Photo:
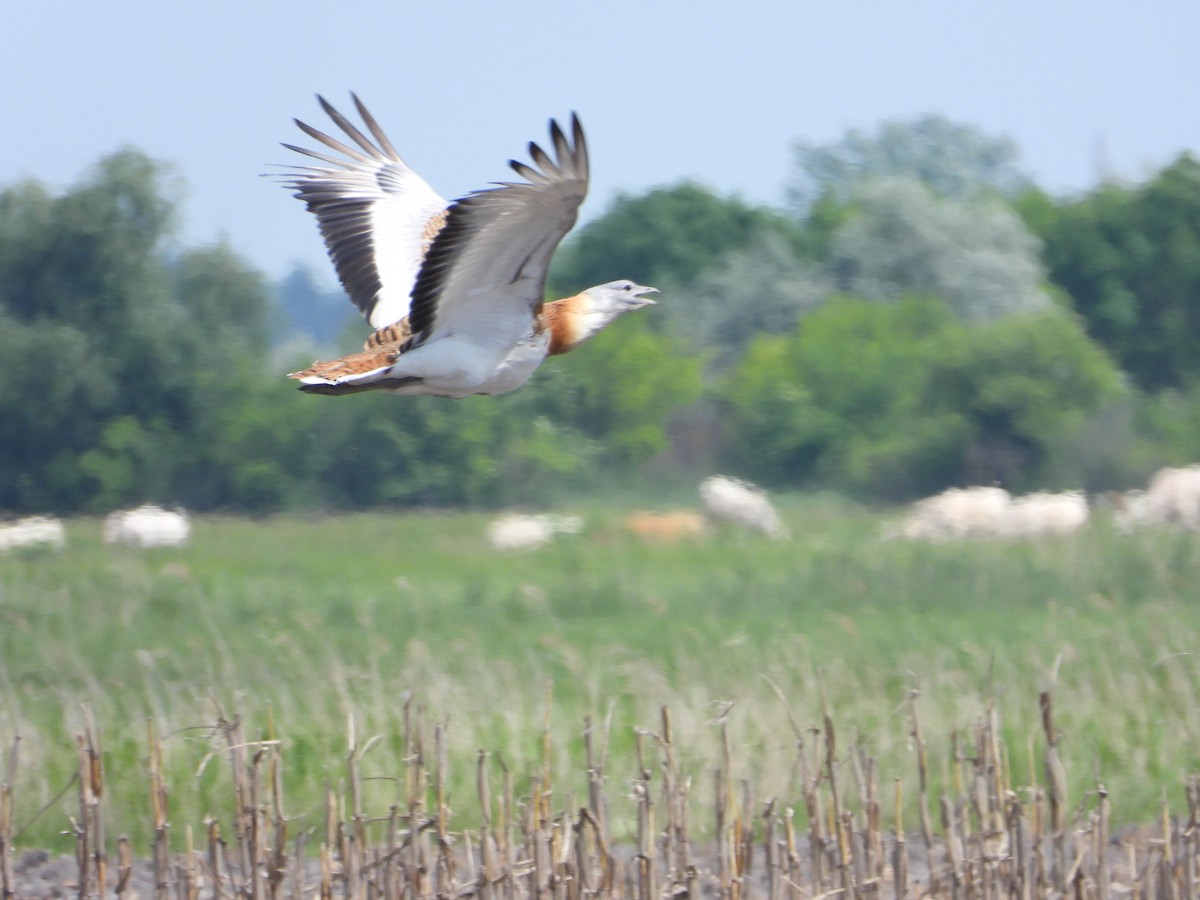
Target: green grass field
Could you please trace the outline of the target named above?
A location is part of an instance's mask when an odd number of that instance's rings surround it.
[[[1013,771],[1034,778],[1042,756],[1037,691],[1053,685],[1073,805],[1102,777],[1113,798],[1115,821],[1152,818],[1162,798],[1182,795],[1184,775],[1200,770],[1200,656],[1200,537],[1162,529],[1122,537],[1098,521],[1077,537],[1030,542],[915,545],[879,538],[883,517],[826,497],[785,499],[781,507],[795,537],[779,543],[732,532],[672,546],[645,546],[621,531],[613,507],[584,508],[588,531],[532,552],[497,555],[485,543],[486,516],[474,514],[363,515],[312,520],[198,518],[190,547],[142,551],[103,546],[97,521],[71,521],[64,553],[0,558],[0,755],[21,737],[15,792],[20,846],[60,846],[75,799],[68,790],[85,703],[90,705],[104,740],[110,830],[144,841],[150,826],[146,770],[146,719],[162,734],[174,821],[200,824],[226,789],[221,765],[207,763],[219,709],[244,716],[248,735],[266,737],[269,716],[282,743],[289,812],[319,820],[325,784],[343,777],[350,717],[359,738],[382,736],[362,762],[366,775],[395,775],[402,767],[401,723],[406,701],[424,707],[431,722],[446,722],[454,814],[471,819],[477,750],[493,750],[520,779],[540,766],[548,700],[552,759],[559,783],[584,785],[581,734],[585,717],[609,722],[609,770],[634,769],[634,727],[656,728],[661,705],[670,706],[682,765],[703,775],[720,753],[719,717],[729,717],[736,771],[754,783],[758,796],[796,797],[789,710],[801,725],[820,722],[822,689],[844,747],[857,740],[878,759],[880,776],[916,783],[906,701],[915,689],[936,779],[945,778],[952,731],[971,728],[992,700],[1000,713]],[[367,806],[385,812],[399,788],[379,779]]]

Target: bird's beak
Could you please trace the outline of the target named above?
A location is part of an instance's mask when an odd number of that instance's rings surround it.
[[[659,293],[659,289],[652,287],[639,287],[633,296],[632,300],[635,309],[650,305],[656,305],[657,301],[643,295],[651,293]]]

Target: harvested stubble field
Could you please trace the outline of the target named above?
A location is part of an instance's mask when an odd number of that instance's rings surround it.
[[[1200,541],[1172,530],[1119,536],[1100,521],[1079,537],[1018,543],[923,546],[880,540],[877,515],[812,497],[783,507],[795,538],[777,543],[731,533],[673,546],[642,546],[620,532],[616,513],[593,512],[589,532],[530,553],[501,556],[486,549],[481,515],[359,516],[312,521],[200,519],[187,549],[138,552],[102,546],[97,522],[72,522],[64,554],[0,559],[0,794],[4,876],[20,896],[54,896],[38,879],[77,884],[62,895],[98,894],[98,878],[128,896],[407,896],[560,897],[718,893],[724,896],[894,895],[898,887],[953,896],[1092,894],[1195,895],[1197,718]],[[84,863],[54,864],[58,852],[81,852]]]

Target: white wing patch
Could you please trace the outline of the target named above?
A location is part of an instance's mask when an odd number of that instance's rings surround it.
[[[311,137],[341,156],[287,144],[288,148],[329,165],[325,166],[301,166],[284,175],[285,186],[290,187],[315,215],[341,284],[374,329],[392,324],[409,313],[409,298],[428,245],[430,223],[443,214],[448,203],[405,163],[356,95],[353,101],[374,142],[319,96],[322,108],[357,147],[350,146],[298,120],[296,124]]]

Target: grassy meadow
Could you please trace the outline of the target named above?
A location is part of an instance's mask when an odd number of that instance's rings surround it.
[[[533,551],[500,555],[486,546],[486,514],[383,514],[262,520],[198,517],[188,548],[142,551],[104,546],[98,520],[70,520],[64,553],[0,557],[0,762],[21,737],[13,789],[17,846],[69,847],[67,816],[78,807],[70,786],[87,703],[103,738],[109,829],[144,847],[151,829],[146,773],[148,719],[161,739],[173,821],[196,825],[225,802],[229,775],[218,761],[217,718],[240,716],[247,736],[280,739],[288,814],[319,825],[326,787],[344,778],[348,738],[380,737],[361,758],[367,808],[382,816],[400,795],[405,706],[444,726],[450,805],[466,825],[473,819],[477,752],[485,748],[523,784],[542,766],[546,749],[557,783],[586,794],[582,733],[587,717],[606,735],[613,792],[620,796],[622,772],[636,773],[635,728],[656,729],[663,705],[670,708],[680,768],[703,780],[722,752],[720,721],[729,723],[733,772],[765,796],[800,806],[791,715],[802,728],[821,723],[823,698],[845,749],[858,742],[878,761],[880,777],[916,784],[908,699],[915,690],[935,784],[952,777],[951,741],[995,704],[1014,777],[1039,780],[1043,748],[1037,692],[1053,686],[1070,804],[1083,805],[1099,776],[1110,791],[1116,823],[1152,820],[1163,798],[1179,798],[1186,775],[1200,770],[1200,537],[1165,529],[1120,536],[1100,517],[1080,536],[1033,541],[924,546],[880,539],[886,516],[827,497],[793,497],[779,503],[794,538],[779,543],[731,531],[672,545],[645,545],[621,531],[616,505],[562,510],[586,515],[586,532]]]

